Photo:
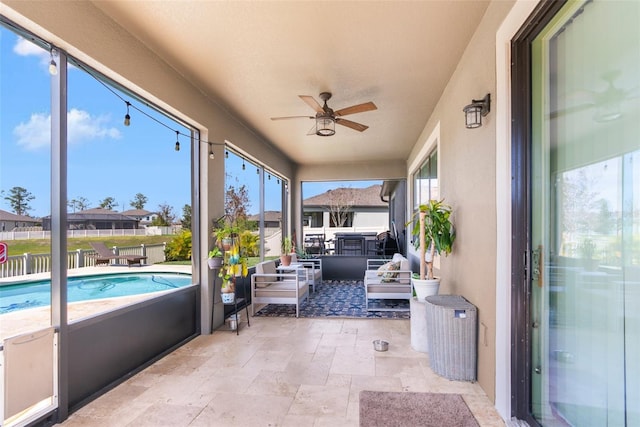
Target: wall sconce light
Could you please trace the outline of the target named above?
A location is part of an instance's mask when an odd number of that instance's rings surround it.
[[[331,136],[335,134],[335,120],[333,117],[325,115],[316,115],[316,135],[321,136]]]
[[[463,112],[465,113],[465,124],[466,128],[470,129],[477,128],[482,126],[482,117],[487,115],[490,111],[490,94],[487,94],[483,99],[479,100],[473,100],[472,98],[472,103],[468,105],[463,108]]]

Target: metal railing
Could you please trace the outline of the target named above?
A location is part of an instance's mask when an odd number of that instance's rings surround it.
[[[0,265],[0,278],[5,278],[24,275],[51,272],[51,254],[34,254],[26,253],[22,255],[8,256],[6,262]],[[145,264],[152,264],[166,261],[165,254],[166,243],[148,245],[142,244],[139,246],[113,247],[113,251],[115,255],[131,255],[146,256]],[[79,250],[67,252],[67,269],[73,269],[91,266],[95,266],[95,258],[96,252],[92,250],[77,249]]]

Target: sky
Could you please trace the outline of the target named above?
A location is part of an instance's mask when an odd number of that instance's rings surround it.
[[[190,170],[189,129],[112,87],[108,87],[80,68],[70,66],[68,73],[68,200],[85,198],[90,209],[96,207],[107,197],[115,198],[115,211],[129,210],[136,194],[140,193],[148,198],[145,210],[154,211],[161,205],[170,205],[177,218],[181,217],[183,205],[190,204]],[[0,192],[0,209],[12,211],[10,204],[5,198],[12,187],[24,187],[33,197],[28,214],[35,218],[50,215],[51,161],[50,138],[50,96],[51,76],[48,70],[51,54],[0,25]],[[255,166],[246,162],[242,170],[242,160],[231,155],[225,165],[230,183],[238,185],[247,184],[252,202],[250,213],[258,213],[258,181]],[[302,190],[305,198],[342,186],[361,188],[376,183],[369,181],[305,183]],[[266,181],[266,210],[279,210],[280,192],[276,177]],[[131,126],[124,126],[124,117],[127,112],[126,100],[134,107],[129,109]],[[176,137],[180,141],[181,151],[175,151]]]

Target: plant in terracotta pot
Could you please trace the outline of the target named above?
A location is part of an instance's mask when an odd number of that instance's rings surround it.
[[[282,240],[281,247],[282,251],[280,257],[281,265],[286,266],[290,265],[292,257],[291,255],[293,251],[293,242],[290,236],[285,236]]]
[[[215,238],[217,246],[222,249],[228,251],[233,243],[233,239],[237,236],[240,230],[239,226],[238,226],[227,220],[224,216],[223,218],[219,219],[214,226],[212,234]]]
[[[441,201],[432,200],[425,204],[421,205],[413,220],[414,225],[412,231],[415,247],[419,249],[420,271],[418,278],[412,278],[412,283],[419,301],[423,301],[426,296],[438,294],[440,279],[433,276],[433,262],[435,255],[451,253],[456,234],[451,220],[452,208]]]

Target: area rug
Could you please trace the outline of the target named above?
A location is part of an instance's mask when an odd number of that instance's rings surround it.
[[[413,426],[430,427],[479,427],[479,425],[460,394],[447,394],[404,392],[391,392],[361,391],[359,397],[359,422],[361,427],[409,427]]]
[[[310,293],[309,301],[302,304],[300,308],[300,317],[314,317],[375,318],[385,318],[410,319],[409,304],[408,300],[370,300],[369,304],[370,308],[395,309],[403,309],[407,311],[365,311],[365,297],[363,281],[325,281],[321,284],[317,285],[315,291]],[[269,304],[257,312],[255,316],[276,317],[295,317],[295,305]]]

